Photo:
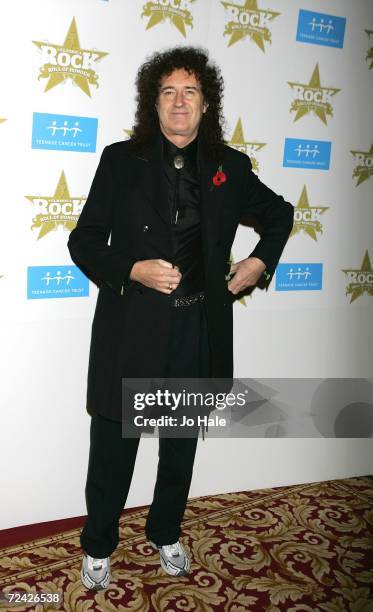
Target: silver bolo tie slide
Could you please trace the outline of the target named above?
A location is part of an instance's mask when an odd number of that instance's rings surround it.
[[[181,155],[177,155],[174,157],[173,164],[174,162],[174,167],[178,170],[182,169],[184,166],[184,157]]]
[[[175,168],[175,169],[180,170],[184,167],[184,157],[181,155],[176,155],[173,160],[173,164]],[[178,217],[179,211],[177,207],[175,218],[175,224],[177,224]]]

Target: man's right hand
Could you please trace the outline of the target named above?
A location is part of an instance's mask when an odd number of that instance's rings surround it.
[[[171,294],[174,289],[179,285],[181,278],[181,274],[177,266],[173,267],[173,264],[161,259],[150,259],[135,262],[130,273],[130,279],[139,282],[147,287],[155,289],[166,294]]]

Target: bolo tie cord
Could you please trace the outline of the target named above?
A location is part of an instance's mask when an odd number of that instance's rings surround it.
[[[177,155],[174,157],[173,164],[177,171],[176,174],[176,178],[174,195],[173,208],[173,215],[172,213],[173,224],[176,225],[178,220],[179,212],[179,199],[180,181],[180,177],[181,171],[184,166],[184,157],[181,155]]]
[[[173,224],[176,225],[178,220],[179,210],[179,199],[180,177],[180,171],[178,170],[176,174],[176,178],[174,195],[173,210]]]

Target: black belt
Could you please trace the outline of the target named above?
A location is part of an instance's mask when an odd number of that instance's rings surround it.
[[[182,307],[189,306],[198,302],[202,302],[205,298],[205,294],[203,291],[198,293],[187,296],[182,296],[174,298],[173,299],[173,306],[176,307]]]

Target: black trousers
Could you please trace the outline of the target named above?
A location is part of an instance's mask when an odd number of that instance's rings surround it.
[[[82,548],[91,556],[98,558],[108,557],[117,547],[119,539],[118,521],[127,499],[133,473],[140,438],[122,438],[122,424],[105,418],[96,413],[91,420],[89,461],[86,487],[87,519],[80,538]],[[146,521],[145,532],[148,539],[159,545],[171,544],[177,541],[180,535],[180,525],[184,514],[191,482],[199,431],[196,426],[195,437],[181,438],[163,437],[160,431],[157,475],[153,498]],[[191,305],[173,308],[165,377],[208,377],[210,373],[209,351],[205,307],[204,302]]]

